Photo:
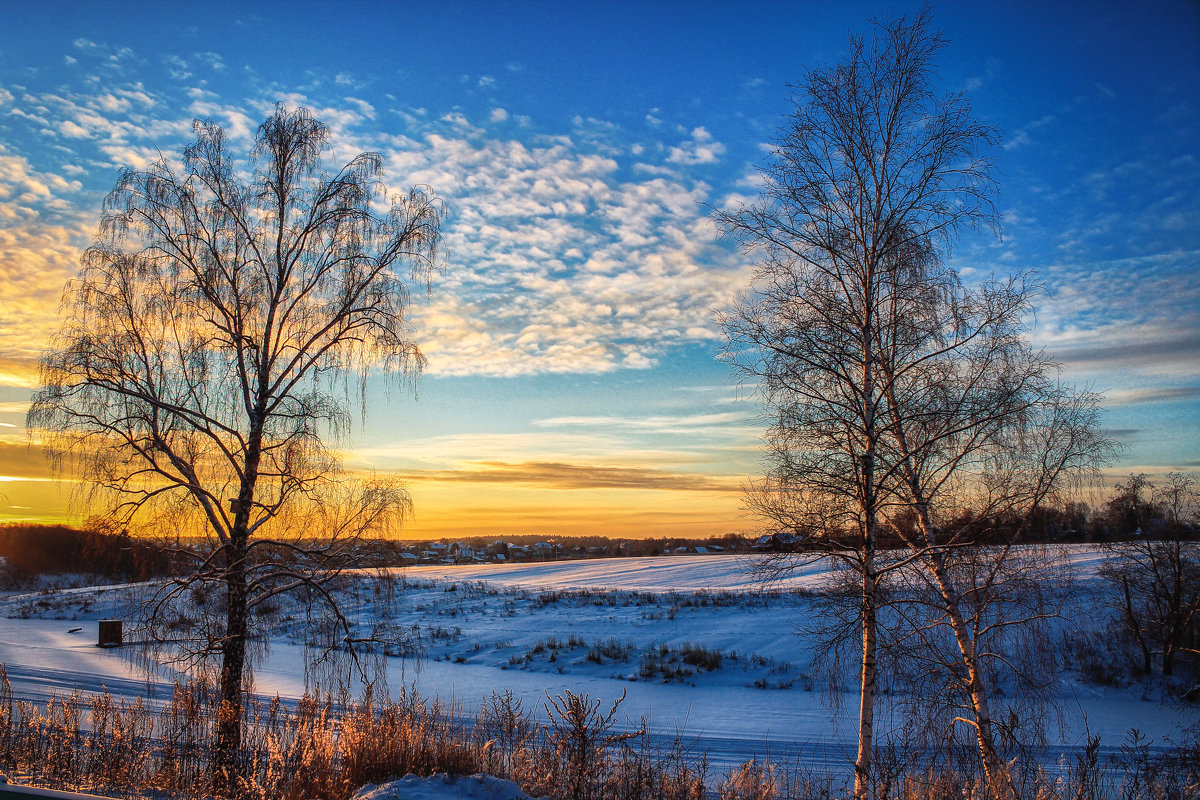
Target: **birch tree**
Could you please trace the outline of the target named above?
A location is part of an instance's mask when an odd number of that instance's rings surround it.
[[[1014,790],[996,743],[996,719],[989,698],[987,665],[1006,667],[1019,685],[1035,688],[1030,671],[1013,667],[1020,659],[993,646],[1013,639],[996,633],[1023,626],[1034,631],[1051,611],[1035,602],[1036,594],[1020,589],[1025,555],[1012,550],[1023,519],[1104,462],[1112,446],[1099,432],[1098,398],[1060,383],[1055,364],[1024,338],[1024,321],[1037,287],[1022,277],[987,281],[969,290],[924,247],[907,255],[893,281],[913,287],[890,293],[883,313],[893,332],[879,340],[879,367],[887,457],[895,476],[890,502],[910,513],[889,519],[892,534],[902,543],[932,596],[938,624],[947,628],[958,652],[958,663],[946,671],[964,712],[955,720],[972,728],[985,778],[994,789],[1010,795]]]
[[[882,19],[869,38],[852,37],[847,55],[836,65],[814,69],[793,87],[793,108],[760,172],[763,188],[758,201],[713,211],[715,222],[759,261],[752,284],[724,319],[728,358],[744,378],[756,384],[768,422],[765,477],[749,491],[749,506],[771,525],[796,532],[806,550],[840,560],[855,570],[860,580],[861,665],[858,751],[855,764],[855,798],[869,796],[873,742],[880,581],[908,560],[884,556],[879,546],[880,516],[894,499],[899,475],[887,429],[886,376],[880,373],[881,346],[898,330],[887,311],[918,301],[938,288],[921,281],[897,280],[914,255],[926,259],[950,246],[965,226],[995,226],[994,181],[989,153],[998,132],[975,118],[965,96],[935,89],[934,58],[945,43],[924,10],[913,19]]]
[[[229,797],[235,786],[252,611],[281,594],[302,589],[340,615],[324,585],[358,537],[403,514],[409,499],[395,484],[339,482],[340,462],[330,445],[349,431],[351,389],[373,372],[415,376],[424,362],[407,324],[408,281],[426,282],[437,258],[442,211],[438,200],[422,188],[391,196],[378,182],[382,158],[366,152],[327,172],[322,161],[330,132],[306,110],[279,107],[259,128],[248,162],[231,154],[224,131],[211,121],[195,121],[196,140],[183,151],[181,170],[162,157],[143,170],[125,170],[105,202],[96,242],[81,255],[82,273],[64,292],[65,320],[41,366],[43,387],[35,396],[28,420],[96,490],[90,501],[106,503],[116,517],[184,529],[193,521],[206,533],[204,548],[182,548],[196,559],[189,575],[166,589],[168,594],[198,585],[219,587],[224,610],[201,647],[219,661],[219,709],[214,757],[216,792]]]

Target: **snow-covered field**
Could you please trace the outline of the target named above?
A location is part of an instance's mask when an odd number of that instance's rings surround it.
[[[760,591],[763,587],[753,574],[754,557],[748,556],[724,555],[683,555],[614,559],[594,559],[554,562],[410,567],[403,572],[412,579],[439,579],[459,581],[486,580],[490,585],[512,588],[554,590],[603,589],[660,593],[710,591]],[[827,578],[827,565],[815,563],[792,571],[784,580],[769,585],[769,589],[818,589]]]
[[[732,556],[668,556],[518,564],[407,568],[382,583],[373,573],[358,575],[341,590],[344,606],[365,634],[384,625],[404,635],[421,656],[383,658],[390,687],[412,686],[424,696],[456,701],[468,712],[493,691],[510,690],[539,714],[547,698],[568,689],[610,702],[627,693],[621,711],[632,726],[644,719],[663,736],[683,735],[718,768],[767,754],[784,759],[797,755],[810,763],[841,771],[853,760],[857,697],[851,684],[830,695],[810,669],[817,642],[804,626],[820,606],[812,596],[828,577],[825,567],[813,564],[763,592],[747,571],[745,560]],[[127,617],[132,587],[96,587],[0,597],[0,656],[19,695],[44,697],[51,691],[100,688],[129,696],[144,692],[149,684],[169,685],[174,677],[168,669],[148,680],[127,649],[96,649],[97,619]],[[1063,723],[1046,728],[1052,751],[1080,746],[1088,730],[1112,748],[1119,745],[1130,727],[1157,741],[1179,740],[1184,728],[1197,724],[1197,707],[1177,705],[1142,686],[1118,689],[1088,685],[1067,670],[1055,688]],[[282,608],[270,624],[270,645],[254,671],[257,692],[297,697],[322,677],[304,666],[308,621],[302,607]],[[1099,554],[1077,547],[1063,561],[1062,570],[1074,570],[1085,590],[1079,603],[1086,608]],[[885,701],[883,736],[889,734]]]

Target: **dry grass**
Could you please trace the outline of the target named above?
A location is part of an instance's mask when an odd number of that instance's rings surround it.
[[[492,694],[470,720],[458,709],[404,690],[396,699],[380,700],[368,690],[359,702],[343,708],[326,699],[306,697],[293,706],[276,701],[249,707],[239,768],[238,798],[263,800],[346,799],[360,786],[407,775],[488,773],[515,781],[533,796],[564,800],[824,800],[846,796],[840,786],[797,765],[750,761],[707,789],[707,761],[679,742],[657,745],[644,730],[626,731],[616,728],[617,707],[571,692],[551,698],[539,709],[528,709],[510,692]],[[38,704],[16,699],[0,663],[0,770],[29,783],[128,797],[151,794],[183,800],[211,797],[211,749],[216,707],[213,693],[203,685],[177,686],[171,699],[162,705],[75,693]],[[1134,737],[1116,761],[1102,768],[1095,742],[1056,776],[1035,770],[1015,781],[1017,797],[1033,800],[1182,800],[1200,795],[1200,748],[1195,744],[1162,754]],[[1014,797],[1012,787],[1000,792],[959,771],[944,769],[936,772],[902,771],[875,787],[876,800],[991,800]]]
[[[704,776],[688,760],[651,746],[645,730],[631,733],[613,731],[617,702],[606,715],[598,713],[598,702],[570,692],[546,704],[547,724],[542,724],[509,693],[493,695],[472,720],[455,708],[405,690],[394,700],[379,701],[369,689],[360,702],[342,708],[327,699],[305,697],[292,707],[277,700],[248,708],[238,775],[238,798],[297,800],[308,798],[343,800],[361,786],[411,774],[469,774],[484,772],[517,781],[534,794],[558,800],[703,800]],[[77,693],[52,699],[44,705],[14,699],[6,673],[0,664],[0,769],[26,783],[122,796],[159,792],[179,800],[212,797],[211,762],[216,702],[211,690],[201,685],[177,686],[170,701],[156,707],[102,693],[89,698]]]

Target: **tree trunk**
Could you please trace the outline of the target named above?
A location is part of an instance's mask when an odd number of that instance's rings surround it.
[[[869,565],[863,574],[861,619],[862,625],[862,653],[860,691],[860,706],[858,736],[858,750],[855,765],[855,783],[854,794],[855,800],[867,800],[870,795],[870,782],[873,750],[874,706],[877,669],[876,642],[876,617],[878,597],[878,589],[875,577]]]
[[[225,578],[228,609],[225,634],[221,645],[220,700],[217,723],[217,738],[213,759],[213,775],[214,789],[219,797],[232,797],[236,795],[238,772],[238,757],[241,747],[242,719],[243,714],[242,693],[247,641],[247,590],[245,570],[245,539],[230,545]]]
[[[1128,578],[1122,577],[1121,581],[1123,590],[1124,610],[1129,629],[1138,645],[1143,657],[1142,673],[1149,676],[1152,672],[1152,652],[1145,638],[1140,621],[1133,605],[1132,594]]]
[[[859,344],[862,355],[860,400],[864,437],[859,461],[863,536],[860,553],[862,577],[862,652],[858,751],[855,764],[855,800],[869,800],[873,747],[875,693],[877,674],[877,617],[879,597],[878,577],[875,573],[875,559],[877,540],[877,497],[875,481],[875,461],[878,436],[876,429],[875,399],[876,357],[872,322],[875,309],[873,269],[868,258],[861,289],[864,315]]]
[[[966,689],[974,718],[973,725],[976,731],[977,746],[988,785],[995,793],[1003,789],[1004,793],[1015,798],[1015,792],[1008,777],[1006,769],[995,748],[992,717],[985,684],[972,635],[960,610],[961,597],[944,570],[939,554],[934,554],[925,560],[937,584],[944,608],[947,614],[967,677]]]
[[[876,525],[874,470],[874,438],[868,438],[866,451],[861,457],[862,504],[863,515],[862,568],[861,620],[862,628],[862,655],[860,681],[860,702],[858,750],[855,765],[855,800],[869,800],[873,750],[875,692],[877,675],[877,615],[879,598],[878,577],[875,573]],[[870,356],[868,351],[864,373],[864,408],[869,430],[874,426],[870,406],[872,385],[870,368]]]
[[[227,556],[224,577],[227,599],[227,620],[221,645],[222,663],[220,678],[220,706],[218,710],[217,737],[213,763],[214,788],[220,797],[234,797],[237,790],[243,716],[243,683],[248,635],[248,592],[246,562],[250,532],[250,518],[261,455],[263,406],[261,399],[251,416],[252,424],[247,446],[246,466],[234,513],[233,529],[226,547]]]

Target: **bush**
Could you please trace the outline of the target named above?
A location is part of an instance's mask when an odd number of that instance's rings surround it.
[[[279,701],[248,704],[242,751],[237,761],[239,798],[261,798],[346,800],[358,787],[405,775],[488,773],[518,782],[529,792],[555,800],[704,800],[704,778],[674,750],[664,752],[650,742],[644,727],[631,733],[614,729],[619,699],[606,715],[599,712],[600,701],[568,692],[546,702],[547,724],[540,726],[511,693],[493,694],[471,723],[460,709],[403,689],[396,700],[379,700],[369,688],[359,702],[342,708],[327,698],[305,696],[292,707]],[[202,684],[178,685],[170,702],[158,709],[101,693],[89,699],[77,693],[51,699],[44,707],[14,699],[4,668],[0,664],[0,769],[20,774],[26,783],[125,796],[164,793],[176,800],[210,798],[216,698],[211,688]]]
[[[598,664],[602,664],[606,661],[627,662],[633,650],[633,643],[627,640],[622,642],[614,637],[606,641],[597,641],[590,648],[587,657],[588,661]]]
[[[722,655],[720,651],[715,649],[711,650],[699,644],[687,643],[680,648],[680,657],[684,663],[702,668],[708,671],[720,669],[722,661]]]

